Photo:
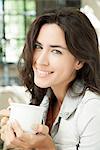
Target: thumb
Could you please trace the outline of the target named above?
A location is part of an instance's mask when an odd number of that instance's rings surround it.
[[[12,103],[14,103],[14,101],[11,97],[7,99],[9,100],[8,101],[9,105]]]
[[[10,107],[11,103],[14,103],[14,100],[12,98],[8,98],[8,102],[9,106],[7,108],[8,111],[12,110],[11,109],[11,105]]]
[[[0,117],[9,117],[10,110],[10,106],[7,107],[9,108],[0,110]],[[15,101],[13,100],[12,100],[10,97],[8,100],[9,105],[13,102]]]
[[[45,135],[49,133],[49,129],[48,126],[41,124],[36,124],[35,126],[34,124],[33,131],[34,132],[44,134],[45,134]]]

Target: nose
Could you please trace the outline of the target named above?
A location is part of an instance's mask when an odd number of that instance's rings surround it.
[[[40,65],[48,65],[49,64],[48,57],[48,53],[43,50],[42,51],[38,57],[36,63]]]

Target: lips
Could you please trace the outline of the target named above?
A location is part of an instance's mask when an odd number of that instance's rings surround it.
[[[54,72],[47,71],[36,69],[36,74],[40,77],[46,77],[52,73]]]

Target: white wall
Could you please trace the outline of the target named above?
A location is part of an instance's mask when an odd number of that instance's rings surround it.
[[[88,5],[93,8],[95,14],[100,21],[100,0],[82,0],[81,4],[82,2],[82,7],[86,5]]]

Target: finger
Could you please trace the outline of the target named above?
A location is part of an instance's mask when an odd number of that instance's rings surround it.
[[[48,126],[40,124],[37,124],[37,125],[33,127],[33,131],[35,131],[37,133],[45,134],[45,135],[49,133],[49,129]]]
[[[30,146],[26,143],[28,142],[24,142],[17,138],[16,138],[12,141],[11,141],[10,145],[12,145],[8,147],[14,146],[12,147],[15,148],[17,150],[31,150],[33,149],[28,147]]]
[[[9,116],[9,107],[6,109],[4,109],[0,110],[0,116]],[[8,100],[9,105],[10,104],[13,102],[14,102],[10,97]]]
[[[1,120],[0,125],[1,127],[6,124],[7,124],[7,123],[9,119],[8,117],[3,117]]]
[[[14,103],[14,100],[11,98],[9,98],[8,101],[9,104]]]
[[[6,132],[8,133],[6,134],[8,138],[14,139],[15,137],[15,135],[12,127],[10,122],[8,122],[6,129],[5,133]]]
[[[11,148],[15,145],[13,145],[13,141],[15,140],[15,135],[10,123],[8,123],[6,127],[5,134],[5,139],[4,140],[6,144],[6,146]]]
[[[5,133],[7,126],[5,124],[0,130],[1,137],[0,137],[4,142],[5,138],[6,132]]]
[[[44,125],[41,125],[41,123],[38,127],[38,132],[46,135],[47,134],[49,133],[49,129],[48,126]]]
[[[5,134],[6,132],[4,139],[6,147],[7,148],[15,148],[20,146],[16,145],[17,142],[16,142],[18,139],[16,137],[10,122],[9,121],[6,127]],[[2,134],[2,136],[3,136],[3,135]]]
[[[5,132],[6,126],[3,126],[0,130],[0,134],[3,134]]]
[[[9,117],[9,110],[5,109],[1,109],[3,110],[0,110],[0,116],[3,116],[1,117],[5,116]]]
[[[16,147],[12,144],[13,139],[14,141],[15,136],[12,130],[10,129],[8,128],[10,128],[9,125],[8,125],[5,131],[4,137],[3,136],[2,134],[2,140],[4,138],[4,143],[3,147],[5,150],[8,149],[12,149]]]
[[[5,134],[4,133],[0,135],[0,139],[3,141],[5,141]]]
[[[12,120],[11,123],[13,129],[16,134],[17,137],[22,137],[23,131],[21,127],[17,121],[16,120]]]
[[[7,137],[11,137],[7,140],[7,144],[9,146],[12,146],[16,148],[22,148],[28,150],[29,145],[26,140],[25,142],[23,141],[24,133],[20,127],[20,125],[15,121],[13,121],[12,125],[10,122],[8,125],[8,130],[7,128],[8,132],[8,133],[6,139],[8,138]],[[28,136],[27,136],[28,138],[30,137]]]

